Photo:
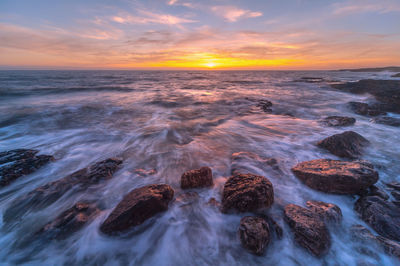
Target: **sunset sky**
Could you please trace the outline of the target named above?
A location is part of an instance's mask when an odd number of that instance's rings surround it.
[[[400,0],[350,0],[346,1],[322,0],[248,0],[244,1],[206,0],[198,1],[184,0],[22,0],[0,0],[0,68],[5,69],[28,68],[41,69],[219,69],[333,69],[337,68],[400,65]]]

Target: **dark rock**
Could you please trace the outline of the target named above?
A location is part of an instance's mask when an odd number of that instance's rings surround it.
[[[373,119],[372,121],[379,124],[383,124],[395,127],[400,127],[400,119],[392,117],[384,116],[382,117],[378,117]]]
[[[272,108],[273,103],[267,100],[259,100],[257,106],[261,108],[261,110],[265,112],[266,113],[271,113],[272,111],[271,106]]]
[[[325,125],[333,127],[351,126],[351,125],[355,124],[356,120],[356,119],[352,117],[334,116],[329,116],[320,121]]]
[[[400,192],[398,191],[392,191],[391,194],[396,200],[400,201]]]
[[[210,198],[208,202],[207,201],[207,205],[212,206],[218,208],[222,207],[221,206],[221,203],[214,198]]]
[[[295,237],[295,241],[314,255],[316,256],[320,256],[324,254],[329,250],[331,243],[330,235],[326,226],[322,219],[318,215],[313,212],[309,210],[293,204],[290,204],[285,207],[284,211],[285,219],[294,233]]]
[[[174,193],[173,189],[168,185],[163,184],[161,185],[151,185],[132,190],[122,200],[114,209],[108,217],[103,223],[100,228],[102,232],[109,235],[122,232],[132,227],[142,224],[143,222],[159,213],[167,210],[169,202],[173,199]]]
[[[398,182],[393,182],[385,184],[390,188],[394,189],[398,191],[400,191],[400,183]]]
[[[75,232],[79,230],[86,224],[95,218],[100,211],[94,204],[79,202],[69,209],[65,211],[61,214],[53,221],[45,225],[38,233],[46,233],[47,236],[51,238],[63,239]]]
[[[277,239],[279,239],[279,240],[283,238],[283,230],[281,226],[272,218],[271,217],[264,214],[258,214],[258,216],[264,219],[268,223],[270,228],[272,228],[274,233],[275,233]]]
[[[367,116],[373,116],[386,115],[386,112],[382,110],[382,108],[381,106],[376,104],[374,105],[370,105],[366,103],[358,102],[349,102],[349,105],[352,110],[357,114]]]
[[[110,158],[94,164],[86,168],[77,171],[61,179],[46,184],[38,188],[19,198],[17,198],[5,212],[3,217],[5,221],[8,221],[17,218],[31,208],[36,210],[47,206],[53,203],[63,196],[66,193],[70,191],[77,192],[82,192],[92,185],[97,184],[101,181],[111,179],[114,173],[122,162],[120,159]]]
[[[23,149],[18,149],[9,151],[0,152],[0,188],[10,184],[13,181],[22,176],[27,175],[32,173],[43,166],[49,162],[54,160],[54,157],[49,155],[36,155],[39,151],[35,150]]]
[[[181,189],[198,188],[209,187],[213,186],[213,181],[212,170],[208,167],[204,167],[195,170],[191,170],[184,173],[183,174],[181,178]]]
[[[232,161],[231,170],[232,175],[243,173],[251,173],[254,167],[258,168],[263,169],[267,167],[275,171],[281,171],[278,163],[277,159],[273,158],[263,158],[254,153],[250,152],[245,152],[241,152],[233,153],[231,157]]]
[[[379,177],[377,172],[374,170],[372,165],[364,161],[360,162],[350,162],[327,159],[319,159],[315,160],[300,163],[292,168],[293,173],[303,182],[308,186],[314,189],[325,192],[339,194],[356,194],[365,191],[367,188],[376,183]]]
[[[398,73],[391,76],[392,77],[400,77],[400,73]]]
[[[242,218],[240,222],[239,233],[240,239],[243,246],[248,250],[253,253],[257,255],[262,255],[264,252],[270,241],[270,232],[268,223],[262,218],[258,217],[247,216]]]
[[[229,178],[224,186],[222,202],[222,212],[227,212],[233,209],[242,212],[249,212],[264,208],[267,208],[271,206],[274,200],[274,196],[273,187],[270,181],[266,178],[262,176],[251,174],[238,174]]]
[[[359,214],[363,220],[367,223],[378,233],[382,236],[396,241],[400,241],[400,206],[392,202],[383,199],[377,196],[368,196],[366,197],[361,197],[355,204],[355,209]]]
[[[381,197],[381,198],[386,200],[389,199],[389,195],[386,192],[374,185],[373,185],[369,187],[367,192],[364,194],[360,194],[363,196],[376,196]]]
[[[315,213],[322,219],[326,222],[340,223],[342,219],[342,213],[340,208],[336,205],[331,203],[327,203],[320,201],[315,201],[311,200],[306,202],[306,206],[313,212]]]
[[[369,141],[362,136],[355,132],[351,131],[347,131],[342,133],[333,135],[324,139],[316,144],[320,147],[325,149],[329,151],[336,156],[350,158],[352,159],[357,158],[362,154],[363,148],[369,144]]]
[[[152,176],[153,175],[157,174],[157,170],[155,169],[150,169],[148,170],[144,169],[138,168],[134,170],[134,173],[142,177]]]
[[[394,241],[384,237],[380,236],[376,236],[371,233],[368,229],[361,225],[353,225],[350,230],[351,232],[352,238],[360,241],[364,243],[369,246],[372,243],[374,243],[383,248],[383,249],[387,254],[398,257],[400,258],[400,244]]]

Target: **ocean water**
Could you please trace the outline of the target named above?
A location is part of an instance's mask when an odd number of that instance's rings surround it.
[[[334,90],[328,85],[335,82],[354,81],[366,78],[390,79],[391,72],[361,73],[326,71],[301,72],[297,71],[58,71],[0,71],[0,151],[21,148],[39,149],[41,153],[54,155],[58,159],[30,175],[20,178],[9,186],[0,189],[0,264],[61,265],[318,265],[396,265],[397,261],[378,249],[374,256],[362,253],[363,245],[351,239],[348,230],[352,224],[364,224],[352,209],[357,197],[332,195],[315,191],[302,184],[289,169],[301,161],[322,158],[338,158],[315,146],[316,142],[328,136],[350,129],[361,134],[372,143],[362,158],[373,162],[380,175],[379,188],[385,182],[400,180],[400,129],[374,123],[368,118],[354,114],[346,106],[347,101],[372,101],[369,95],[353,95]],[[262,158],[276,158],[280,171],[256,161],[249,161],[247,166],[253,173],[265,176],[272,182],[275,192],[275,204],[267,211],[284,229],[283,239],[271,241],[264,256],[253,256],[242,248],[237,234],[240,218],[249,214],[223,214],[205,203],[213,197],[220,201],[223,186],[231,172],[233,152],[254,152]],[[215,184],[213,188],[196,190],[201,195],[197,202],[183,207],[178,201],[172,203],[168,211],[123,235],[110,237],[99,232],[100,225],[125,194],[133,189],[149,184],[165,183],[174,187],[176,198],[182,193],[179,184],[181,174],[185,171],[207,165],[212,168]],[[7,226],[2,221],[1,216],[13,200],[44,184],[61,178],[77,170],[109,157],[121,157],[125,162],[111,180],[92,187],[87,192],[65,196],[42,210],[30,210]],[[342,209],[344,218],[340,226],[330,228],[332,247],[327,255],[319,259],[312,256],[294,242],[292,233],[283,219],[283,209],[286,204],[293,203],[304,206],[307,200],[319,200],[336,204]],[[26,241],[40,228],[82,198],[94,200],[104,209],[94,221],[62,241],[44,241],[38,237],[32,242]],[[322,125],[319,120],[328,115],[354,116],[357,120],[355,126],[344,128],[332,128]],[[263,113],[256,101],[264,99],[273,102],[272,114]],[[318,83],[296,82],[300,77],[323,77],[325,81]],[[134,172],[137,168],[157,171],[154,175],[143,177]]]

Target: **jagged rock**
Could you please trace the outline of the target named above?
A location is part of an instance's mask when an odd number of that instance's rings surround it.
[[[371,233],[368,229],[361,225],[353,225],[350,230],[353,239],[356,239],[368,245],[372,243],[374,243],[382,247],[385,252],[390,255],[395,256],[400,258],[400,245],[399,243],[384,237],[380,236],[376,236]]]
[[[356,102],[350,102],[348,103],[351,109],[357,114],[367,116],[373,116],[386,115],[386,113],[387,112],[383,111],[381,106],[376,104],[372,105],[366,104],[368,103]]]
[[[94,204],[90,204],[81,202],[77,202],[74,206],[60,214],[55,220],[45,225],[38,233],[46,233],[47,236],[51,238],[63,239],[67,237],[73,233],[79,230],[86,224],[95,218],[100,211]]]
[[[242,218],[240,222],[239,233],[240,239],[243,246],[248,250],[253,253],[257,255],[262,255],[264,252],[270,241],[270,232],[268,223],[262,218],[258,217],[247,216]]]
[[[333,135],[324,139],[317,144],[320,147],[325,149],[329,151],[336,156],[350,158],[352,159],[357,158],[362,154],[363,148],[369,144],[369,141],[362,136],[355,132],[351,131],[347,131],[342,133]]]
[[[327,159],[318,159],[316,160],[308,161],[300,163],[292,168],[293,173],[303,182],[311,188],[325,192],[339,194],[356,194],[365,191],[367,188],[376,183],[379,177],[377,172],[374,170],[372,165],[364,161],[356,162],[350,162]]]
[[[372,120],[374,122],[379,124],[383,124],[395,127],[400,127],[400,119],[392,117],[384,116],[382,117],[377,117]]]
[[[114,158],[110,158],[103,161],[98,162],[86,168],[77,171],[61,179],[51,182],[39,187],[25,195],[19,198],[17,198],[5,212],[3,217],[4,221],[9,221],[18,217],[30,209],[36,210],[47,206],[53,203],[63,196],[63,195],[71,190],[75,192],[82,192],[92,185],[97,184],[101,181],[111,179],[114,173],[122,162],[122,160]]]
[[[184,173],[183,174],[181,178],[181,189],[198,188],[209,187],[213,186],[213,181],[212,170],[208,167],[201,167],[200,169],[192,170],[188,171]]]
[[[173,199],[174,191],[169,185],[161,184],[163,185],[150,185],[135,189],[128,193],[114,209],[105,221],[101,224],[100,230],[104,233],[110,235],[122,232],[132,227],[137,226],[159,213],[167,210],[169,202]]]
[[[326,203],[321,201],[317,201],[311,200],[306,202],[306,206],[313,212],[315,213],[322,219],[326,222],[329,222],[340,223],[342,219],[342,213],[340,208],[336,205],[331,203]]]
[[[254,167],[262,169],[267,167],[275,171],[281,171],[278,163],[277,159],[273,158],[263,158],[254,153],[250,152],[246,152],[242,151],[242,152],[233,153],[231,157],[232,162],[231,169],[231,174],[233,175],[243,173],[251,173]]]
[[[0,188],[10,184],[13,181],[17,179],[22,176],[27,175],[32,173],[43,166],[49,162],[54,160],[54,157],[49,155],[36,155],[39,151],[35,150],[25,149],[18,149],[14,150],[7,151],[3,152],[0,152]]]
[[[325,117],[322,121],[321,120],[322,124],[333,127],[339,127],[350,126],[356,123],[356,119],[352,117],[334,116],[327,116],[329,117]]]
[[[400,206],[396,203],[385,200],[377,196],[367,196],[365,197],[360,197],[355,204],[355,209],[359,214],[364,221],[368,224],[378,233],[382,236],[396,241],[400,241]]]
[[[316,256],[321,256],[326,253],[329,249],[331,244],[331,239],[327,228],[323,220],[316,214],[310,210],[301,207],[293,204],[290,204],[285,207],[284,211],[285,219],[294,233],[295,237],[295,241],[300,245]]]
[[[255,211],[262,208],[267,208],[271,206],[274,200],[274,196],[273,187],[270,181],[266,178],[262,176],[251,174],[238,174],[229,178],[224,186],[222,202],[222,212],[227,212],[233,209],[242,212],[248,212]]]

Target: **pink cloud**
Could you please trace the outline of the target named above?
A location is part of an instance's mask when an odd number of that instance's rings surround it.
[[[235,22],[240,19],[245,18],[253,18],[262,16],[263,14],[262,12],[258,12],[247,10],[241,9],[237,7],[233,6],[215,6],[211,8],[212,11],[218,15],[222,16],[224,19],[230,22]]]

